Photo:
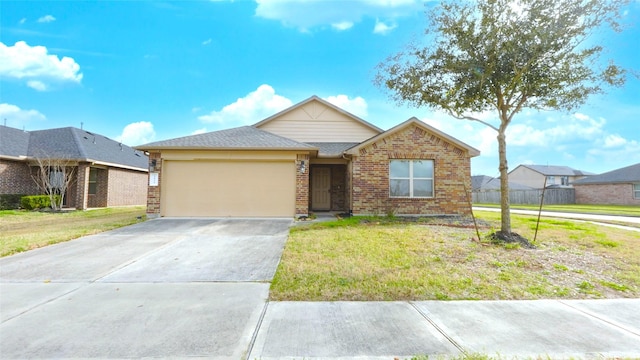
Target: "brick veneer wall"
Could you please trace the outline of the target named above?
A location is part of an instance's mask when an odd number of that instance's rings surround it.
[[[146,172],[114,168],[108,169],[108,195],[107,206],[145,205],[147,198],[148,176]]]
[[[296,217],[301,216],[307,216],[309,212],[309,180],[310,166],[309,155],[302,154],[298,154],[296,164],[296,196],[295,209]],[[305,165],[305,172],[301,174],[300,170],[301,162],[304,161]]]
[[[77,170],[75,186],[75,199],[74,204],[69,203],[69,206],[75,206],[75,208],[79,210],[83,210],[87,209],[88,205],[88,187],[89,175],[90,167],[88,163],[79,163]]]
[[[41,193],[31,176],[31,170],[25,162],[15,161],[0,159],[0,194],[18,194],[33,195]]]
[[[470,211],[465,193],[464,186],[471,189],[470,160],[468,152],[432,134],[417,126],[412,125],[361,149],[358,155],[354,155],[352,161],[352,210],[354,214],[377,214],[381,215],[392,213],[399,215],[454,214],[469,215]],[[389,163],[390,159],[417,159],[434,160],[434,198],[393,198],[389,196]]]
[[[147,213],[149,217],[155,217],[159,216],[160,212],[160,197],[162,182],[162,160],[160,152],[151,152],[149,155],[149,166],[150,172],[157,172],[159,177],[158,182],[158,186],[148,186],[147,191]],[[156,163],[155,168],[152,168],[152,162],[155,160]]]
[[[603,205],[607,204],[614,205],[640,205],[640,199],[634,199],[634,193],[633,184],[629,183],[624,184],[588,184],[578,185],[574,184],[576,203],[579,204],[596,204]]]

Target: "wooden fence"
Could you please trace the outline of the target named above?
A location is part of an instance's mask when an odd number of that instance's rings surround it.
[[[561,189],[546,189],[544,195],[544,204],[575,204],[575,189],[571,188],[563,188]],[[542,189],[537,190],[514,190],[510,191],[510,204],[540,204],[540,200],[542,195]],[[500,203],[500,191],[474,191],[472,194],[472,199],[473,203]]]

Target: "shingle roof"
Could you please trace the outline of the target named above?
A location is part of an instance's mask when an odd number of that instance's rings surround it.
[[[334,143],[334,142],[329,143],[325,142],[309,142],[308,144],[319,149],[319,157],[338,157],[342,156],[344,152],[350,148],[359,144],[360,143],[350,143],[352,142],[346,143],[339,142]]]
[[[13,128],[0,125],[0,156],[12,157],[17,158],[26,157],[29,144],[29,134],[28,132]]]
[[[567,166],[541,165],[519,165],[525,167],[526,167],[542,174],[546,176],[575,176],[594,175],[594,173],[578,170],[573,169]]]
[[[492,177],[484,175],[475,175],[471,177],[472,185],[472,191],[485,190],[500,190],[500,177]],[[530,190],[534,188],[517,183],[509,181],[509,190]]]
[[[245,126],[235,128],[182,137],[154,142],[135,147],[142,150],[165,149],[261,149],[267,150],[272,149],[313,150],[316,148],[311,145],[305,144],[258,129],[252,126]]]
[[[0,156],[5,156],[19,158],[31,158],[44,156],[56,158],[62,158],[79,161],[98,162],[110,165],[144,170],[148,169],[148,158],[144,153],[106,137],[84,130],[71,127],[32,131],[27,132],[12,128],[0,126]]]
[[[610,171],[602,174],[591,176],[587,178],[581,179],[573,182],[574,185],[587,184],[619,183],[633,183],[640,182],[640,163],[632,165],[626,167]]]

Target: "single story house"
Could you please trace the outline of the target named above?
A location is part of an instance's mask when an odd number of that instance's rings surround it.
[[[567,166],[541,165],[520,165],[508,173],[509,181],[537,189],[542,189],[545,185],[545,177],[546,179],[546,187],[567,187],[572,185],[574,181],[593,175],[593,173],[574,169]]]
[[[350,212],[354,214],[470,214],[464,185],[470,190],[470,158],[479,155],[478,150],[414,118],[385,131],[317,97],[313,96],[253,125],[149,143],[135,148],[148,152],[150,161],[150,182],[147,208],[148,216],[274,217],[304,216],[317,211]]]
[[[98,134],[72,127],[59,128],[33,131],[25,131],[5,126],[0,126],[0,195],[7,194],[38,195],[42,193],[33,178],[39,170],[37,159],[48,158],[68,161],[75,169],[72,180],[63,202],[64,206],[79,209],[102,207],[146,204],[148,173],[148,158],[143,152]]]
[[[484,175],[473,175],[471,181],[472,179],[472,191],[476,192],[501,191],[500,177],[492,177]],[[524,185],[512,182],[509,182],[509,190],[533,190],[534,188]]]
[[[619,205],[640,205],[640,163],[636,164],[579,180],[573,183],[575,189],[576,203],[581,204],[598,204],[602,205],[606,204]]]

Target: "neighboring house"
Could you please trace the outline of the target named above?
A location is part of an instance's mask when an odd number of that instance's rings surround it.
[[[492,177],[484,175],[473,175],[472,178],[472,192],[501,191],[500,177]],[[532,187],[512,182],[509,182],[509,190],[530,190],[534,189]]]
[[[64,206],[80,209],[99,207],[134,205],[146,205],[148,173],[148,157],[142,152],[100,135],[84,130],[71,127],[32,131],[25,131],[0,125],[0,194],[17,194],[32,195],[41,193],[33,178],[39,170],[36,158],[47,158],[68,160],[77,167],[71,184],[63,202]]]
[[[351,212],[355,214],[470,214],[465,189],[470,187],[470,158],[479,155],[479,151],[413,118],[385,131],[315,96],[314,96],[253,125],[155,142],[136,147],[148,152],[150,159],[150,182],[147,212],[152,216],[193,216],[288,217],[308,215],[310,211]]]
[[[508,174],[510,182],[516,183],[538,189],[544,188],[546,177],[546,187],[568,187],[572,185],[574,181],[593,175],[593,173],[573,169],[567,166],[539,165],[520,165]]]
[[[598,175],[591,176],[587,178],[579,180],[573,183],[576,195],[576,203],[581,204],[605,204],[628,205],[640,205],[640,163],[629,166]]]

